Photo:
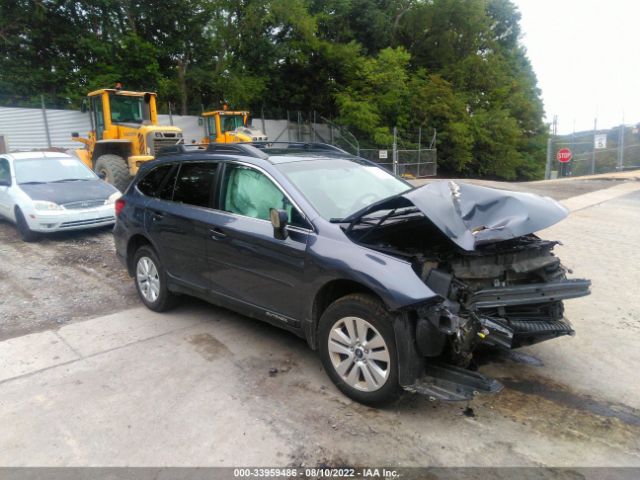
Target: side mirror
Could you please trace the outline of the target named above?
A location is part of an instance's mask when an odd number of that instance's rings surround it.
[[[286,211],[272,208],[270,210],[270,220],[273,227],[274,232],[274,236],[276,239],[283,240],[288,237],[288,232],[286,228],[288,223],[288,215]]]
[[[71,135],[72,138],[77,138],[79,137],[79,133],[77,132],[72,132]]]
[[[82,113],[86,113],[88,109],[88,102],[86,98],[82,98],[84,99],[81,101],[80,109]]]
[[[198,124],[199,126],[203,126],[204,125],[204,121],[202,117],[199,117],[198,120]]]

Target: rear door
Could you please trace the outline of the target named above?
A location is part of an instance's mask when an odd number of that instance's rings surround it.
[[[152,198],[147,204],[145,224],[148,232],[160,251],[161,259],[168,273],[173,280],[198,291],[205,292],[209,290],[209,280],[207,274],[206,242],[209,235],[209,218],[211,214],[212,197],[218,165],[215,161],[196,160],[187,162],[180,162],[165,181],[164,194]]]
[[[306,249],[311,227],[281,188],[264,172],[252,166],[228,162],[225,166],[218,198],[218,209],[212,218],[207,250],[210,268],[211,287],[214,292],[260,308],[272,319],[294,326],[303,316],[304,299],[300,296],[306,265]],[[275,239],[269,217],[269,208],[285,209],[289,212],[290,222],[288,239],[283,240]]]

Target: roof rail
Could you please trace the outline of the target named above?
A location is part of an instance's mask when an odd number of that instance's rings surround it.
[[[307,151],[317,151],[338,153],[350,155],[348,152],[333,145],[325,143],[313,142],[296,142],[274,141],[255,141],[250,144],[262,150],[281,149]]]
[[[221,144],[223,143],[212,143],[210,144],[178,144],[165,147],[160,150],[157,154],[158,157],[173,154],[200,152],[201,153],[215,153],[231,155],[239,155],[265,159],[269,158],[267,154],[251,144],[245,143]]]

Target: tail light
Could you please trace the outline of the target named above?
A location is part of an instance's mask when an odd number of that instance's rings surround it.
[[[124,208],[126,204],[125,200],[121,198],[120,198],[115,201],[115,215],[118,216]]]

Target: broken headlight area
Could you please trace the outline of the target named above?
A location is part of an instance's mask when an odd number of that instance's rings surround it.
[[[481,345],[510,349],[532,344],[566,335],[573,335],[574,331],[564,316],[564,300],[589,294],[590,281],[566,279],[566,270],[552,252],[555,242],[549,242],[530,235],[470,252],[458,251],[416,262],[414,268],[428,286],[446,300],[438,304],[421,307],[415,311],[415,343],[418,356],[426,360],[423,373],[405,385],[406,389],[424,394],[434,399],[449,400],[468,400],[479,392],[493,393],[503,388],[498,382],[466,369],[472,362],[474,350]]]
[[[511,192],[452,182],[435,182],[374,204],[346,219],[345,233],[356,243],[410,262],[415,273],[442,301],[412,309],[413,327],[403,321],[394,326],[399,353],[400,383],[407,389],[420,392],[439,399],[456,400],[470,399],[477,391],[494,392],[501,388],[500,383],[468,370],[475,349],[482,344],[503,348],[516,348],[575,333],[564,315],[563,301],[589,294],[590,281],[567,279],[567,270],[552,251],[558,242],[540,239],[534,233],[566,218],[567,210],[552,199],[524,193]]]
[[[471,252],[452,251],[425,259],[417,259],[414,268],[428,287],[445,299],[439,304],[416,309],[416,322],[415,337],[418,354],[428,359],[424,375],[408,386],[409,390],[417,391],[438,399],[463,400],[471,398],[478,392],[495,392],[501,388],[497,382],[465,369],[471,362],[474,350],[481,344],[509,349],[528,345],[575,333],[570,324],[564,317],[564,300],[588,295],[590,284],[588,280],[566,279],[566,270],[552,252],[556,242],[543,241],[531,234],[521,238],[489,245]]]
[[[414,267],[427,286],[447,300],[446,304],[418,309],[417,342],[426,355],[447,354],[456,365],[467,365],[476,346],[481,343],[508,348],[515,348],[575,333],[564,315],[564,300],[589,294],[590,281],[566,279],[566,270],[552,251],[556,243],[529,236],[495,244],[469,252],[452,252],[437,259],[418,261]],[[429,328],[446,336],[446,342],[442,342],[442,351],[435,352],[433,340],[425,341]]]
[[[454,245],[427,219],[418,215],[412,215],[403,222],[396,222],[365,235],[366,243],[370,248],[399,256],[411,262],[414,271],[429,288],[443,299],[440,303],[419,307],[414,310],[416,356],[421,359],[423,371],[413,377],[407,376],[402,384],[407,389],[425,394],[434,399],[455,400],[468,400],[479,392],[495,392],[501,389],[500,383],[467,369],[472,360],[474,350],[481,345],[512,349],[572,334],[574,330],[565,318],[563,301],[589,294],[590,281],[586,280],[567,279],[568,271],[554,254],[553,249],[559,243],[541,239],[532,233],[508,240],[478,245],[472,250],[466,250]]]

